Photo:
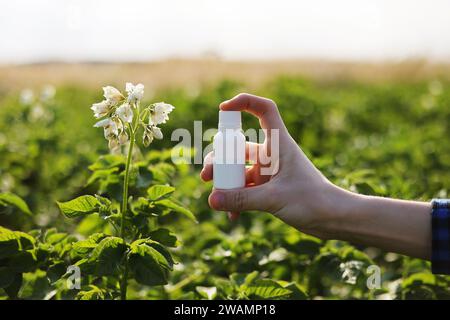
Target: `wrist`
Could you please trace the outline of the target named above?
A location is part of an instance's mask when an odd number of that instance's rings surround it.
[[[341,188],[331,183],[328,183],[321,194],[319,201],[320,204],[316,214],[319,218],[314,228],[316,232],[326,239],[345,239],[346,237],[345,233],[349,231],[348,229],[352,227],[352,216],[362,211],[369,197],[351,192]]]

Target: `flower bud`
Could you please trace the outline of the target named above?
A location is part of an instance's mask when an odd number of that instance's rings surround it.
[[[157,139],[161,140],[163,137],[163,135],[161,129],[155,126],[152,126],[151,131],[152,129],[153,136]]]
[[[119,144],[123,145],[124,144],[128,141],[128,136],[126,132],[124,131],[123,131],[119,134],[118,138]]]
[[[108,140],[108,145],[109,149],[113,151],[120,147],[119,142],[115,137],[113,137]]]
[[[143,138],[143,145],[146,147],[148,147],[153,140],[153,133],[150,126],[147,126],[144,131]]]

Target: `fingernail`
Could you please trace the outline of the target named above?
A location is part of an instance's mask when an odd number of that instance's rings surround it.
[[[221,107],[229,102],[229,100],[227,100],[223,101],[223,102],[219,104],[219,108],[221,109]]]

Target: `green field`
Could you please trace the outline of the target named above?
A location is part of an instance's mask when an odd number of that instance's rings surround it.
[[[204,129],[217,127],[217,107],[220,102],[249,89],[245,82],[226,79],[212,82],[195,90],[182,86],[156,90],[147,102],[164,101],[177,107],[170,115],[170,121],[162,127],[165,138],[152,143],[149,148],[142,148],[132,169],[130,194],[136,198],[145,194],[152,185],[168,184],[176,188],[171,197],[178,207],[148,206],[137,213],[132,223],[146,236],[160,243],[158,253],[131,269],[127,299],[415,299],[450,299],[450,277],[432,275],[429,262],[333,240],[323,241],[299,232],[266,213],[247,212],[235,223],[230,222],[224,213],[214,212],[208,207],[207,198],[212,185],[203,183],[198,176],[200,166],[174,165],[170,160],[170,150],[177,142],[170,142],[170,133],[177,128],[193,129],[193,121],[202,120]],[[118,235],[107,221],[118,218],[95,213],[70,219],[60,213],[56,201],[67,201],[86,194],[98,194],[111,199],[113,206],[120,203],[125,159],[120,156],[106,156],[109,151],[101,130],[93,127],[95,121],[89,106],[101,100],[101,89],[64,84],[56,87],[56,97],[40,105],[21,103],[19,90],[0,91],[0,224],[0,288],[0,298],[49,299],[117,299],[119,295],[118,281],[124,271],[117,267],[124,254],[114,248],[107,252],[91,236],[96,233]],[[450,197],[450,83],[443,79],[387,80],[371,83],[365,81],[332,79],[327,81],[295,76],[278,76],[257,86],[252,92],[275,100],[291,134],[317,167],[336,185],[365,194],[429,201],[434,197]],[[382,281],[380,289],[367,289],[367,267],[373,263],[381,267]],[[67,266],[81,265],[81,290],[67,289]],[[258,128],[258,120],[244,114],[244,128]],[[23,198],[29,209],[15,197],[11,193]],[[110,83],[121,89],[125,83]]]

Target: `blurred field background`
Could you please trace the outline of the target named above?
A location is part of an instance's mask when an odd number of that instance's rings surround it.
[[[303,2],[225,2],[215,7],[208,1],[183,1],[127,2],[117,1],[105,7],[105,1],[89,2],[23,1],[4,3],[0,15],[0,38],[4,39],[4,49],[0,53],[0,192],[13,192],[24,199],[34,214],[27,216],[14,209],[0,207],[0,225],[14,230],[57,229],[83,239],[96,232],[105,232],[105,223],[97,216],[69,221],[60,214],[54,201],[65,201],[83,194],[102,193],[106,187],[117,187],[120,180],[93,177],[92,164],[109,152],[102,130],[92,127],[96,121],[89,107],[102,99],[101,86],[112,85],[124,90],[125,81],[145,84],[144,104],[162,100],[177,107],[162,130],[166,139],[156,141],[140,155],[150,161],[166,161],[155,170],[177,188],[175,195],[200,220],[197,226],[183,218],[158,218],[158,222],[175,232],[182,244],[173,253],[179,262],[166,287],[144,287],[134,283],[130,285],[130,297],[138,299],[208,299],[202,288],[216,288],[216,298],[239,297],[233,290],[247,276],[258,275],[295,289],[290,299],[450,299],[450,277],[431,275],[430,262],[337,241],[323,241],[298,232],[265,213],[244,213],[238,223],[231,224],[223,214],[212,211],[206,203],[211,186],[198,178],[199,166],[174,166],[170,162],[171,132],[178,127],[193,131],[193,120],[203,120],[203,129],[217,127],[217,105],[244,90],[276,101],[290,133],[319,169],[333,182],[352,191],[381,196],[428,201],[435,197],[450,197],[450,191],[450,63],[448,1],[385,1],[365,6],[359,1],[318,1],[316,6]],[[47,269],[25,273],[21,298],[43,299],[56,289],[47,279]],[[366,267],[374,263],[382,269],[382,288],[370,291],[366,285]],[[258,128],[258,120],[244,114],[244,128]],[[122,23],[116,24],[116,14],[123,18]],[[15,20],[19,14],[23,14],[22,24]],[[61,292],[53,297],[66,298]],[[151,11],[151,19],[143,15]]]
[[[203,129],[216,127],[218,103],[240,92],[248,91],[275,99],[290,132],[319,169],[336,184],[351,190],[367,194],[428,201],[434,197],[447,197],[450,186],[450,146],[443,142],[450,134],[450,91],[448,66],[420,61],[381,64],[365,63],[323,63],[316,61],[252,62],[227,62],[210,60],[174,60],[144,64],[46,64],[0,67],[0,192],[15,192],[26,200],[34,214],[31,219],[11,210],[0,216],[2,225],[15,230],[46,229],[56,227],[83,237],[102,230],[104,222],[93,218],[86,218],[74,224],[61,216],[55,204],[57,200],[67,200],[82,194],[99,192],[99,184],[93,181],[88,167],[101,155],[109,153],[102,132],[91,126],[95,123],[90,107],[92,103],[101,100],[101,86],[109,84],[121,87],[125,81],[143,82],[146,87],[145,102],[164,100],[177,106],[170,120],[163,128],[165,139],[152,144],[150,150],[170,149],[176,143],[169,140],[171,131],[181,127],[193,131],[193,120],[203,120]],[[192,222],[178,219],[167,221],[184,245],[175,252],[182,263],[172,277],[173,290],[156,288],[143,290],[135,285],[129,294],[135,298],[202,298],[196,287],[216,287],[223,299],[227,293],[220,281],[256,271],[263,276],[286,283],[294,281],[310,299],[413,299],[449,299],[449,278],[431,275],[429,262],[384,252],[374,248],[356,247],[337,241],[326,242],[301,234],[266,214],[244,214],[238,224],[230,224],[224,215],[211,211],[206,204],[211,185],[200,182],[197,167],[191,166],[180,170],[171,183],[177,187],[177,195],[201,223],[192,229]],[[364,268],[372,262],[382,267],[384,287],[374,291],[366,288]],[[53,289],[49,284],[31,294],[24,288],[23,298],[41,299]],[[49,84],[55,91],[55,96],[45,103],[40,100]],[[244,128],[258,128],[257,120],[244,114]],[[45,273],[27,274],[28,286],[35,287],[35,277],[45,278]],[[34,100],[23,102],[30,89],[34,93]],[[290,298],[306,298],[303,294]]]
[[[373,83],[396,81],[415,82],[423,80],[441,79],[448,80],[450,76],[450,64],[433,62],[426,59],[413,59],[397,61],[377,62],[351,62],[347,61],[335,62],[328,60],[290,60],[246,61],[230,61],[212,57],[208,57],[201,59],[174,59],[145,63],[45,63],[18,65],[0,65],[0,90],[4,93],[10,90],[20,90],[26,87],[37,87],[48,82],[55,85],[76,85],[89,88],[97,88],[107,83],[122,83],[126,81],[143,82],[152,90],[179,87],[195,90],[205,85],[224,79],[232,79],[243,82],[250,88],[254,89],[277,76],[282,75],[299,76],[320,82],[345,81],[359,81]]]

